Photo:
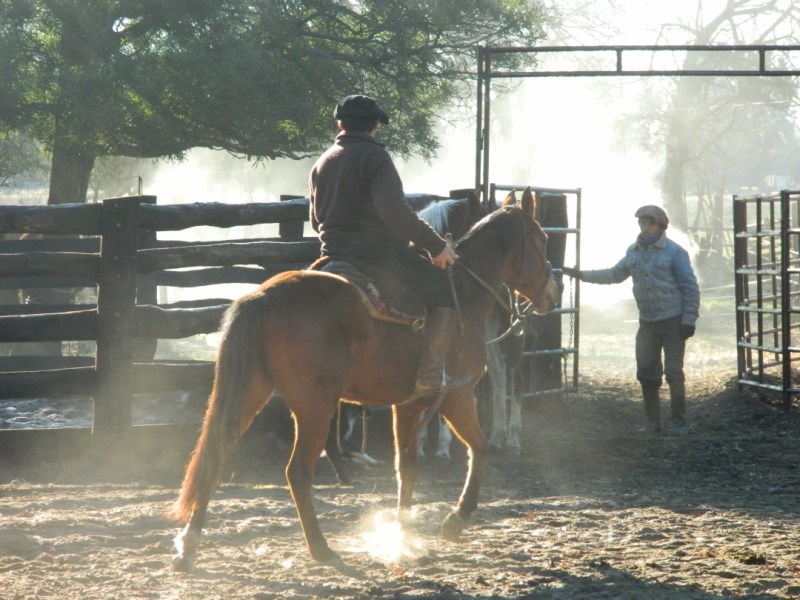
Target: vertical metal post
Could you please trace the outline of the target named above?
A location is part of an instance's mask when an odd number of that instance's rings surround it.
[[[580,330],[580,279],[574,279],[575,290],[573,306],[579,309],[574,318],[573,341],[574,350],[573,369],[573,385],[577,387],[579,372],[579,358],[580,354],[579,350]],[[576,211],[576,221],[574,226],[576,230],[575,237],[575,245],[576,259],[575,268],[580,271],[581,241],[581,236],[582,190],[578,187],[576,195],[577,202]]]
[[[733,200],[734,255],[735,295],[735,304],[737,348],[738,378],[742,378],[746,375],[747,365],[746,357],[747,349],[743,345],[746,341],[746,314],[744,310],[747,287],[747,276],[744,271],[747,267],[747,240],[745,236],[747,228],[747,218],[746,203],[734,195]]]
[[[483,57],[485,52],[485,48],[479,45],[477,48],[477,72],[476,95],[476,135],[475,158],[475,189],[480,188],[483,190],[483,200],[486,201],[487,197],[482,184],[483,130],[483,92],[484,66]]]
[[[757,311],[756,315],[757,325],[757,347],[758,381],[764,383],[764,324],[763,301],[764,296],[763,281],[763,270],[764,266],[763,255],[763,234],[765,230],[763,226],[763,203],[759,200],[756,205],[756,276],[756,297]]]
[[[483,141],[483,160],[482,183],[482,190],[484,198],[488,197],[489,168],[490,152],[490,127],[491,119],[490,115],[491,101],[491,80],[492,76],[491,69],[491,55],[487,50],[484,54],[484,87],[483,98],[484,102],[483,117],[483,129],[482,133]]]
[[[781,220],[780,238],[781,242],[781,255],[780,266],[781,302],[782,378],[782,392],[783,408],[785,412],[789,412],[791,405],[791,394],[789,390],[792,381],[791,366],[791,301],[790,290],[791,284],[789,271],[791,244],[789,236],[791,218],[790,213],[789,194],[784,189],[780,196]]]

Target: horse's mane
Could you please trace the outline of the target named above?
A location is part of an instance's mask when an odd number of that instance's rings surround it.
[[[418,212],[418,215],[426,221],[433,229],[441,234],[450,230],[454,213],[456,208],[464,200],[451,199],[447,199],[430,204]]]
[[[492,212],[473,225],[461,238],[456,245],[456,250],[462,250],[470,245],[472,239],[483,230],[487,228],[497,229],[502,232],[514,226],[514,223],[522,216],[522,212],[517,206],[509,206],[500,208]],[[505,235],[499,235],[499,237],[504,244],[504,250],[507,250],[511,244],[509,236]]]

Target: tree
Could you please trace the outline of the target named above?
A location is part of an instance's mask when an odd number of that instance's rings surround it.
[[[660,100],[645,110],[648,134],[640,137],[647,147],[663,155],[662,190],[664,205],[678,227],[685,230],[690,224],[687,206],[687,195],[698,196],[699,204],[696,213],[714,215],[713,225],[719,230],[722,226],[719,199],[722,193],[732,189],[747,176],[751,186],[775,167],[796,170],[800,165],[797,159],[787,162],[787,157],[798,157],[800,139],[794,117],[800,91],[795,80],[774,78],[679,77],[669,82],[672,91],[652,93],[658,82],[650,82],[650,98]],[[703,46],[715,44],[768,44],[793,43],[796,38],[795,30],[800,24],[800,7],[796,3],[773,0],[727,0],[721,11],[706,20],[699,0],[694,19],[663,25],[658,39]],[[719,53],[688,52],[682,66],[686,70],[724,67],[729,58]],[[721,243],[721,231],[711,234],[716,243]],[[757,64],[757,57],[751,56],[748,68]],[[776,62],[785,59],[778,54],[768,59]],[[675,41],[676,32],[688,39]],[[785,65],[773,63],[769,68],[778,69]],[[662,101],[663,97],[669,99],[667,106]],[[757,166],[762,176],[755,175]]]
[[[385,131],[388,144],[403,157],[417,152],[431,159],[438,145],[433,132],[437,112],[473,92],[461,83],[473,77],[476,44],[533,44],[541,34],[541,14],[537,4],[523,0],[226,0],[0,0],[0,126],[28,134],[43,142],[52,155],[49,203],[84,202],[91,172],[97,157],[110,156],[181,158],[188,149],[199,147],[221,149],[255,160],[284,157],[301,158],[318,152],[331,140],[332,108],[340,97],[355,92],[374,94],[390,111],[393,121]]]
[[[685,77],[643,79],[644,92],[639,107],[619,117],[618,141],[641,146],[663,164],[660,177],[663,204],[678,228],[697,227],[701,218],[714,227],[713,243],[721,244],[723,223],[721,197],[743,183],[751,187],[770,173],[796,173],[800,167],[800,137],[795,113],[798,105],[797,78],[741,77]],[[665,2],[657,8],[684,11],[667,20],[649,14],[657,7],[630,0],[551,0],[555,13],[549,22],[555,29],[557,39],[568,44],[673,44],[702,46],[730,44],[796,44],[800,15],[800,4],[787,0],[725,0],[713,3],[699,1],[671,6]],[[686,70],[725,69],[732,56],[722,52],[696,52],[672,55],[676,62],[669,66]],[[798,68],[789,64],[791,57],[769,52],[769,69]],[[699,198],[692,222],[686,197]],[[753,69],[759,59],[752,52],[746,65],[739,62],[737,67]],[[645,33],[632,42],[629,29]],[[631,13],[639,8],[639,20],[631,21]],[[654,62],[669,56],[661,50]]]

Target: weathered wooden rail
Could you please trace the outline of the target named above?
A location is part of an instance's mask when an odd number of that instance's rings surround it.
[[[320,255],[317,238],[303,238],[303,224],[308,218],[308,200],[293,196],[281,202],[243,204],[202,203],[159,206],[153,196],[111,198],[97,204],[22,207],[0,206],[0,262],[0,291],[41,287],[96,288],[96,304],[0,304],[0,343],[95,341],[95,356],[24,356],[0,357],[0,403],[22,399],[79,396],[93,398],[92,446],[101,453],[122,449],[133,430],[131,411],[133,394],[209,388],[213,374],[213,363],[206,361],[153,359],[157,339],[177,339],[216,331],[229,301],[212,298],[195,302],[158,305],[156,286],[192,287],[216,284],[259,283],[277,272],[306,266]],[[184,230],[196,226],[231,227],[278,223],[280,237],[213,242],[158,241],[157,232]],[[416,194],[411,200],[426,202],[440,197]]]

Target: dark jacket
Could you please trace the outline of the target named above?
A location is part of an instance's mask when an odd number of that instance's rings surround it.
[[[317,161],[310,173],[310,220],[322,243],[323,254],[335,252],[335,248],[361,246],[367,253],[394,252],[407,248],[409,242],[435,256],[445,248],[445,241],[424,221],[417,216],[406,202],[401,180],[392,159],[384,147],[369,134],[360,132],[340,132],[335,142]]]

